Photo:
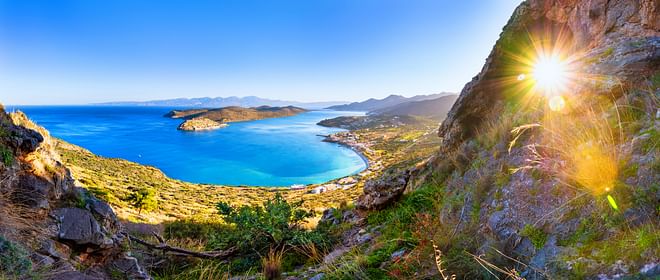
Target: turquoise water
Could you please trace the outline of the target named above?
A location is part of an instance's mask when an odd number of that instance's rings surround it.
[[[176,129],[181,121],[162,117],[172,108],[152,107],[47,106],[28,106],[19,108],[35,121],[49,130],[52,135],[88,149],[97,155],[120,158],[157,167],[170,177],[190,182],[229,185],[266,186],[288,186],[294,184],[306,184],[319,183],[357,173],[367,168],[364,160],[352,150],[332,143],[323,142],[321,136],[342,130],[317,126],[317,121],[342,115],[358,115],[362,113],[327,111],[313,111],[290,117],[235,123],[218,130],[202,132],[183,132]]]

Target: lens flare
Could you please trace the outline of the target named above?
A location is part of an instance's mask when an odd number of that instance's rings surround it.
[[[617,180],[618,172],[616,157],[607,148],[600,145],[595,142],[584,143],[573,148],[569,153],[573,155],[570,161],[571,167],[571,177],[580,184],[588,189],[595,195],[599,195],[607,192],[611,190]]]
[[[565,106],[565,102],[564,98],[560,95],[556,95],[549,98],[549,106],[552,111],[561,111]]]
[[[540,56],[534,66],[532,74],[537,88],[541,90],[548,95],[558,94],[562,89],[566,87],[567,77],[566,64],[556,55],[551,56]]]

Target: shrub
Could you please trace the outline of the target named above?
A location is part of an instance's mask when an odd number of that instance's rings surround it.
[[[13,155],[11,151],[6,147],[4,145],[0,144],[0,156],[4,165],[6,166],[10,166],[13,162]]]
[[[312,243],[321,248],[326,248],[328,239],[325,233],[321,231],[307,231],[301,226],[306,219],[312,217],[314,212],[301,209],[303,201],[288,203],[278,192],[274,198],[264,202],[262,206],[243,206],[236,208],[224,202],[218,203],[217,208],[224,222],[232,228],[232,230],[226,230],[222,233],[216,233],[209,243],[214,248],[236,246],[246,255],[258,253],[263,254],[272,250],[282,250],[295,247],[307,246]]]
[[[0,236],[0,278],[4,277],[13,278],[19,278],[19,276],[24,275],[32,270],[32,262],[30,261],[28,253],[20,246],[12,242],[5,239],[4,237]]]
[[[146,187],[139,187],[141,188],[136,188],[131,192],[127,198],[128,202],[134,207],[138,209],[138,214],[141,214],[141,210],[145,210],[149,211],[155,209],[157,205],[156,193],[154,189]]]

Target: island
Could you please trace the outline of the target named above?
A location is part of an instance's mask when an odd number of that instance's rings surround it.
[[[195,118],[189,119],[180,124],[178,128],[179,130],[188,131],[195,131],[212,130],[228,126],[226,123],[217,122],[213,120],[203,117],[197,117]]]
[[[164,116],[177,119],[181,118],[185,120],[179,127],[180,130],[188,131],[192,131],[214,129],[224,127],[229,122],[247,121],[281,117],[292,116],[309,111],[303,108],[292,106],[278,107],[264,106],[247,108],[236,106],[231,106],[222,108],[208,109],[172,110]]]

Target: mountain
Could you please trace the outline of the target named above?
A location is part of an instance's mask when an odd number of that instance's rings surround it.
[[[327,109],[335,110],[340,111],[372,111],[381,109],[408,102],[428,100],[438,98],[442,96],[450,94],[451,93],[438,93],[440,94],[423,95],[419,95],[408,98],[400,95],[391,95],[383,99],[376,99],[372,98],[365,101],[359,102],[355,102],[348,104],[342,105],[338,105],[327,107]]]
[[[382,115],[401,115],[420,116],[430,118],[436,120],[441,120],[445,118],[458,96],[456,95],[447,95],[434,99],[419,101],[411,101],[380,109],[370,111],[369,114]]]
[[[291,116],[308,111],[302,108],[293,106],[281,107],[259,106],[260,107],[247,108],[235,106],[214,109],[203,109],[175,110],[171,111],[165,115],[167,117],[188,119],[203,118],[223,123],[230,122],[253,120],[280,117]]]
[[[288,101],[268,99],[252,96],[240,97],[232,96],[230,97],[222,97],[182,98],[161,100],[145,101],[127,101],[98,103],[94,105],[119,106],[151,106],[174,107],[203,108],[214,108],[234,106],[245,107],[272,106],[295,106],[307,109],[320,109],[337,105],[345,104],[348,102],[339,101],[317,102],[306,102]]]
[[[367,260],[380,259],[353,271],[354,279],[367,270],[367,279],[380,279],[391,275],[401,279],[659,279],[660,227],[658,223],[660,168],[660,135],[658,97],[660,93],[660,8],[658,0],[528,0],[521,3],[505,26],[479,73],[466,85],[437,131],[441,140],[434,155],[423,162],[390,170],[379,178],[365,183],[363,193],[354,204],[361,214],[368,210],[367,225],[361,228],[358,221],[352,231],[362,230],[373,242],[360,252],[351,251],[352,258],[341,258],[342,263],[359,262],[366,256]],[[347,217],[354,213],[347,209],[330,212],[327,220],[333,222],[332,217]],[[415,245],[382,245],[397,240],[407,240],[411,235]],[[378,271],[369,275],[370,268]]]

